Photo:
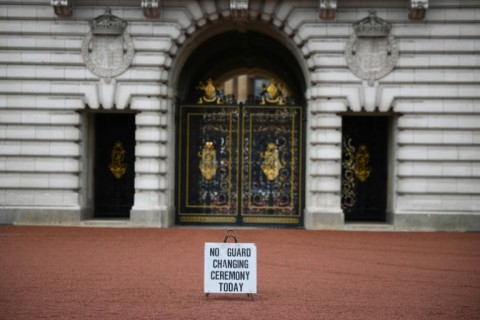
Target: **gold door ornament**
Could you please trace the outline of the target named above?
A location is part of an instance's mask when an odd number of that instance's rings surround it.
[[[272,181],[276,179],[282,167],[279,157],[279,151],[274,143],[269,143],[267,147],[266,151],[262,152],[261,156],[264,160],[264,161],[261,167],[263,172],[266,176],[269,181]]]
[[[125,150],[121,141],[117,140],[115,143],[113,148],[111,152],[111,162],[108,166],[111,172],[114,176],[117,179],[121,179],[125,173],[127,168],[127,164],[124,162],[125,158]]]
[[[203,176],[207,180],[211,180],[215,175],[217,170],[218,164],[216,158],[216,151],[213,142],[207,141],[204,145],[201,151],[198,152],[198,156],[200,157],[200,161],[199,168]]]
[[[358,178],[360,182],[364,182],[367,180],[371,173],[371,167],[369,163],[370,159],[370,154],[369,154],[367,146],[363,144],[359,146],[358,150],[355,155],[355,174],[357,178]]]

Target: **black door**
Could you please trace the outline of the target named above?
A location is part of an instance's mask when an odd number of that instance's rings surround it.
[[[301,210],[302,200],[302,108],[295,106],[239,106],[180,106],[180,115],[177,178],[177,210],[176,221],[180,224],[211,224],[215,223],[245,225],[259,224],[297,226],[302,224]]]
[[[387,186],[387,161],[388,117],[376,116],[344,116],[342,123],[343,144],[342,149],[342,198],[341,203],[345,216],[345,221],[377,221],[381,222],[386,220]]]
[[[94,182],[95,191],[94,194],[95,217],[120,218],[128,218],[134,201],[134,191],[135,125],[135,114],[106,114],[100,113],[95,115],[95,159]]]

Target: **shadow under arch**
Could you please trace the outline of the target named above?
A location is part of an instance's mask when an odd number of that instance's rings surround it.
[[[235,70],[244,70],[246,74],[254,70],[264,70],[271,74],[276,75],[276,80],[283,82],[289,88],[297,105],[305,105],[306,78],[302,67],[298,59],[286,45],[278,40],[266,34],[264,30],[247,30],[241,31],[228,29],[224,32],[215,34],[207,38],[203,36],[203,42],[193,49],[185,48],[183,60],[177,62],[178,73],[173,81],[177,81],[176,86],[176,98],[178,103],[188,103],[194,101],[194,90],[197,84],[210,78],[216,80]]]

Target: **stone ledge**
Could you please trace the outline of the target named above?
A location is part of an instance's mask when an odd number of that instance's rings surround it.
[[[304,223],[305,229],[312,230],[338,230],[343,228],[344,224],[344,216],[342,212],[317,212],[305,210],[304,217]]]
[[[394,215],[394,231],[454,231],[463,232],[480,231],[480,215],[476,214],[434,214],[416,213],[400,214],[398,213]]]
[[[81,209],[58,209],[24,208],[0,208],[0,224],[13,225],[38,225],[61,226],[75,226],[80,225],[81,217]]]
[[[133,227],[129,219],[94,219],[90,220],[86,220],[82,221],[80,225],[85,227],[89,227],[110,228],[124,228]]]
[[[480,231],[480,215],[476,214],[452,213],[437,213],[433,214],[419,213],[397,213],[393,214],[393,223],[345,223],[343,213],[339,212],[311,212],[305,211],[304,224],[306,229],[313,230],[334,230],[357,231],[404,231],[415,232],[419,231],[438,232],[476,232]]]
[[[142,210],[136,209],[132,209],[130,215],[130,221],[133,226],[140,227],[170,227],[175,223],[171,222],[175,220],[170,217],[170,216],[166,210],[147,210],[149,209]]]

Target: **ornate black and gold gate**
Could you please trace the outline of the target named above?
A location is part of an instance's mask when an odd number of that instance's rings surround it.
[[[344,116],[342,126],[343,136],[342,159],[342,196],[341,203],[345,216],[345,221],[377,221],[381,222],[386,220],[387,184],[387,168],[388,117],[382,116]]]
[[[302,226],[302,108],[297,106],[236,106],[220,105],[182,105],[179,110],[180,122],[179,127],[177,209],[176,222],[180,224],[232,224],[249,225],[257,224]]]

